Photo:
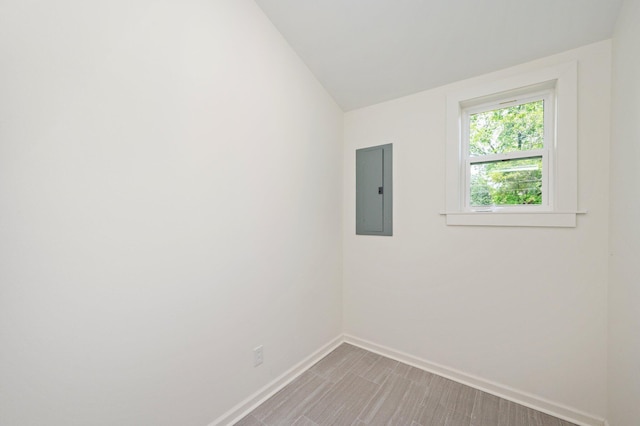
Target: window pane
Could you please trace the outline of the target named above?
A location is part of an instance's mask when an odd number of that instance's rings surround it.
[[[513,205],[542,205],[542,157],[531,158],[471,164],[470,169],[470,200],[472,206]]]
[[[544,142],[544,100],[482,112],[470,115],[470,156],[477,156],[504,153],[518,151],[524,151],[543,148]]]

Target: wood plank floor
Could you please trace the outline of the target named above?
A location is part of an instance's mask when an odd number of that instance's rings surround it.
[[[235,426],[272,426],[362,425],[453,426],[576,426],[570,423],[430,373],[347,344],[343,344],[241,420]]]

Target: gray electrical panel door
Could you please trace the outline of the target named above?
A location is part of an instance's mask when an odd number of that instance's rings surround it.
[[[356,234],[363,235],[381,235],[388,236],[392,235],[392,144],[384,145],[356,150]]]

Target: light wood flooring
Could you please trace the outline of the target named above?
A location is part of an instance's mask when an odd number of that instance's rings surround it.
[[[478,390],[348,344],[343,344],[254,410],[235,426],[286,426],[348,425],[359,426],[365,425],[450,426],[576,426],[570,423]]]

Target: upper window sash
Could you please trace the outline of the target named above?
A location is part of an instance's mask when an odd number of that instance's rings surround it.
[[[554,141],[555,113],[555,98],[553,89],[549,89],[544,91],[536,93],[532,93],[527,96],[516,98],[507,94],[498,94],[495,100],[478,105],[465,107],[462,108],[461,150],[463,158],[471,158],[475,159],[484,156],[480,155],[474,156],[470,154],[470,120],[472,115],[485,112],[522,105],[538,101],[544,101],[544,114],[543,119],[544,133],[543,137],[544,141],[544,149],[553,149],[555,145]],[[498,154],[495,155],[505,155],[524,152],[529,150],[517,150]]]

